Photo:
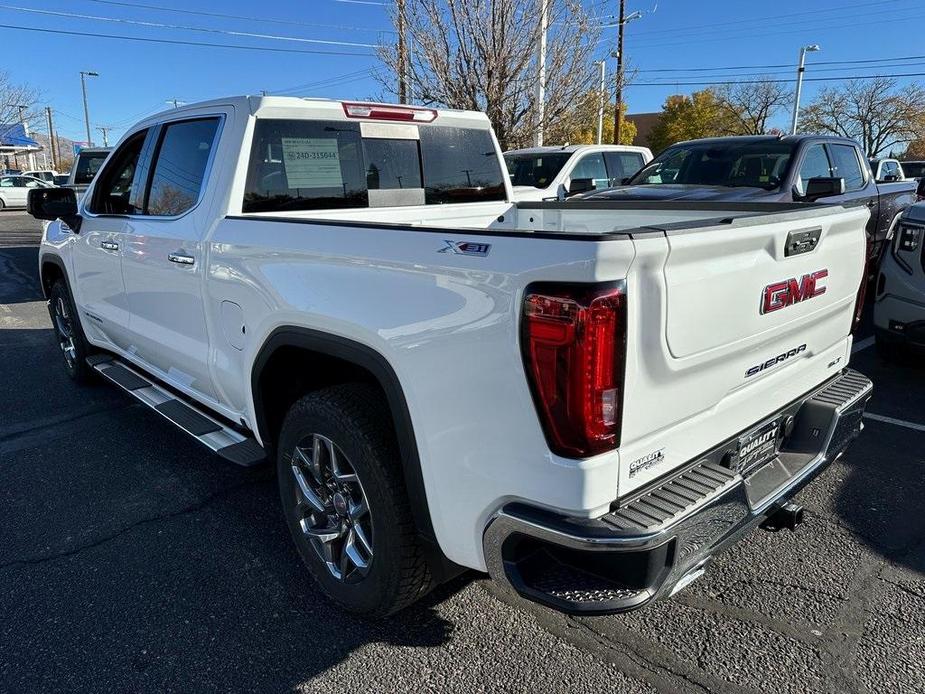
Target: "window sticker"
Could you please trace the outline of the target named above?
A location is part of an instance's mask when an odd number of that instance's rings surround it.
[[[338,140],[334,138],[281,138],[285,171],[289,188],[340,188],[344,185],[341,169],[338,147]]]

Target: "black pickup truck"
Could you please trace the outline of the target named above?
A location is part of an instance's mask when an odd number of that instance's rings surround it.
[[[681,142],[669,147],[633,176],[623,180],[623,185],[581,195],[582,200],[678,200],[764,202],[815,202],[868,207],[872,213],[867,227],[870,243],[870,258],[878,258],[884,242],[901,213],[918,199],[917,183],[912,180],[890,183],[876,183],[863,152],[854,140],[830,136],[797,135],[793,136],[748,136],[713,138]]]

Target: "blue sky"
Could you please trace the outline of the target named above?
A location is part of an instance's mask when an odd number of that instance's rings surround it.
[[[41,104],[54,107],[60,135],[85,140],[78,71],[95,70],[102,76],[88,81],[91,123],[112,126],[111,141],[140,117],[160,109],[170,98],[188,102],[229,94],[290,91],[300,94],[337,98],[368,98],[381,91],[368,72],[378,65],[370,45],[389,38],[388,0],[280,0],[262,3],[239,0],[0,0],[0,35],[4,58],[2,66],[15,81],[30,83],[42,90]],[[773,3],[737,0],[628,0],[628,13],[639,9],[644,15],[627,26],[625,56],[640,71],[627,93],[630,112],[657,111],[667,95],[703,88],[692,82],[744,79],[757,73],[790,80],[800,46],[817,42],[824,50],[809,56],[807,78],[839,78],[856,75],[925,73],[925,59],[848,64],[844,61],[880,60],[925,54],[913,41],[896,42],[895,37],[917,35],[896,28],[923,25],[925,5],[921,0],[799,0],[778,0]],[[241,50],[127,41],[99,38],[102,33],[151,39],[230,44],[276,50]],[[617,0],[585,0],[586,7],[605,21],[616,12]],[[606,57],[616,36],[616,29],[607,29],[599,57]],[[803,99],[810,99],[821,86],[838,82],[807,82]],[[86,36],[18,30],[10,26],[91,34]],[[245,34],[271,35],[295,40],[258,37]],[[298,51],[328,51],[353,55],[311,53]],[[195,12],[247,17],[238,19]]]

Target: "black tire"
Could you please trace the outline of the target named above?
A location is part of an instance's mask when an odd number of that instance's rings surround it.
[[[94,351],[86,339],[68,285],[63,278],[55,281],[49,293],[48,307],[56,340],[62,352],[65,369],[70,378],[80,384],[93,383],[96,373],[85,360]]]
[[[875,339],[875,348],[879,357],[889,362],[896,363],[902,363],[904,356],[901,347],[894,342],[881,336],[880,334],[876,334]]]
[[[1,198],[0,201],[0,211],[3,211],[5,207],[5,204],[3,200]]]
[[[431,579],[415,529],[400,467],[398,446],[386,412],[387,405],[379,390],[365,384],[345,384],[313,392],[298,400],[286,415],[280,435],[277,457],[278,480],[284,514],[301,558],[324,593],[345,610],[368,617],[383,617],[402,609],[421,597],[429,590]],[[345,515],[331,516],[338,503],[341,508],[352,505],[358,495],[364,495],[368,512],[365,530],[370,548],[368,565],[362,571],[349,562],[339,579],[322,557],[326,550],[336,555],[338,544],[342,549],[346,540],[331,540],[329,547],[302,526],[303,521],[312,526],[351,528],[362,524]],[[315,468],[324,468],[323,460],[329,453],[320,452],[327,443],[333,443],[341,471],[355,471],[356,482],[340,489],[342,493],[339,500],[334,477],[319,471],[313,479],[306,472],[301,481],[312,484],[318,501],[324,501],[326,511],[316,511],[301,491],[293,466],[295,456],[299,465],[309,462],[304,456],[308,450],[319,451]],[[308,443],[319,440],[326,442],[313,449]],[[328,490],[318,479],[328,479]],[[330,565],[344,567],[338,561]],[[297,447],[304,455],[298,458]]]

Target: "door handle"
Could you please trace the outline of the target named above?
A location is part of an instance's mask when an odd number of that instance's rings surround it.
[[[195,263],[195,259],[193,256],[182,253],[176,252],[168,254],[168,260],[171,262],[183,265],[192,265]]]
[[[119,248],[119,244],[115,242],[111,241],[102,241],[100,245],[102,249],[110,251],[117,251]]]

